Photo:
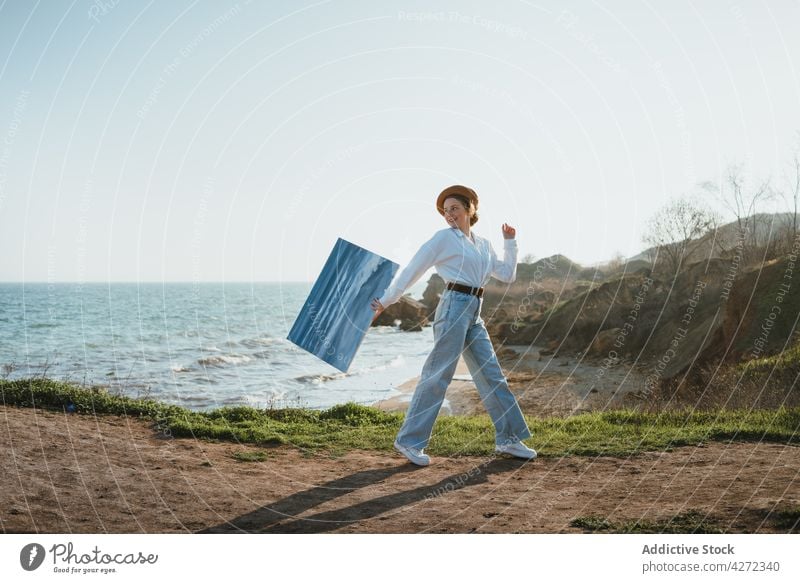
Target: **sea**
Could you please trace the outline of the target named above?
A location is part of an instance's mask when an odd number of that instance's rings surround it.
[[[369,404],[398,395],[398,386],[419,374],[433,343],[431,326],[420,332],[403,332],[396,326],[370,327],[347,373],[343,373],[285,339],[312,288],[313,283],[33,283],[0,283],[0,378],[46,377],[87,386],[101,386],[114,394],[153,399],[199,411],[228,406],[328,408],[346,402]],[[414,298],[420,296],[425,284],[418,284],[409,290]]]

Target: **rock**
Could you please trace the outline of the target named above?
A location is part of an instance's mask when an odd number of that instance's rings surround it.
[[[427,308],[428,319],[432,319],[433,314],[438,306],[438,303],[441,296],[445,289],[445,284],[443,279],[437,274],[433,274],[428,281],[427,285],[422,297],[422,302]]]
[[[513,349],[506,347],[501,347],[496,350],[496,354],[499,359],[512,360],[516,360],[518,356],[517,352]]]
[[[372,325],[377,326],[394,326],[399,322],[400,329],[404,331],[421,331],[423,327],[429,324],[427,315],[429,310],[426,305],[408,296],[402,296],[397,302],[387,307],[380,315]]]
[[[593,356],[606,356],[613,350],[614,343],[617,339],[622,329],[616,327],[600,331],[591,344],[588,349],[587,354]]]

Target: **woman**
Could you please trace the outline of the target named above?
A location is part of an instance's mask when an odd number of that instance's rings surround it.
[[[483,287],[491,276],[509,283],[516,279],[517,245],[514,228],[504,223],[502,230],[504,238],[504,255],[502,261],[498,259],[489,241],[472,233],[470,229],[477,221],[478,195],[471,189],[458,184],[445,189],[437,198],[436,207],[446,220],[449,227],[438,231],[419,250],[403,271],[397,276],[381,298],[374,298],[371,305],[376,317],[388,306],[395,302],[433,265],[447,284],[436,309],[433,329],[435,344],[425,363],[402,427],[393,446],[414,464],[426,466],[431,460],[423,451],[427,445],[447,388],[452,379],[459,357],[463,355],[482,400],[494,424],[496,433],[496,452],[531,460],[538,454],[521,442],[531,435],[515,397],[510,391],[497,359],[480,313],[482,305]]]

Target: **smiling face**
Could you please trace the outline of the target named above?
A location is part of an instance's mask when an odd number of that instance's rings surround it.
[[[448,197],[444,202],[444,216],[449,226],[458,228],[464,231],[470,223],[470,214],[462,201],[454,197]]]

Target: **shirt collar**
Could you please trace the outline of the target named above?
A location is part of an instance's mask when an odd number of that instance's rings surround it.
[[[451,229],[455,231],[457,235],[461,238],[469,240],[465,234],[456,226],[452,226]],[[475,233],[471,231],[471,234],[474,240],[474,243],[477,247],[478,241],[478,237]]]

